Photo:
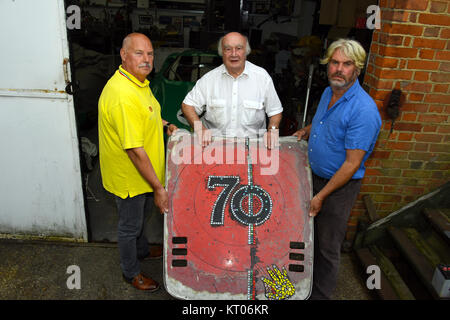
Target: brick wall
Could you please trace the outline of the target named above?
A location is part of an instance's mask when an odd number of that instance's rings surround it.
[[[437,188],[450,180],[450,1],[446,0],[380,0],[381,16],[381,29],[374,31],[367,70],[364,81],[364,85],[379,107],[383,123],[377,144],[372,155],[366,163],[367,170],[358,200],[354,207],[349,223],[349,232],[346,239],[353,237],[358,216],[366,211],[361,196],[370,194],[380,215],[385,216]],[[392,89],[401,89],[405,98],[390,136],[391,121],[387,116],[383,102]]]

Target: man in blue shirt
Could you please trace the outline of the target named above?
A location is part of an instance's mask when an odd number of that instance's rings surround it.
[[[340,248],[345,236],[348,218],[358,194],[365,171],[364,164],[374,148],[381,125],[381,119],[377,106],[371,97],[363,90],[358,81],[358,77],[364,65],[366,54],[363,48],[356,40],[340,39],[331,44],[321,64],[327,64],[327,73],[330,86],[326,88],[323,93],[311,125],[299,130],[294,134],[299,139],[308,140],[308,155],[313,177],[313,197],[310,204],[310,216],[314,218],[314,261],[313,284],[311,299],[330,299],[335,289],[340,258]]]

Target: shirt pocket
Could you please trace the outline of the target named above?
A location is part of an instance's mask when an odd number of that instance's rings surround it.
[[[211,99],[211,104],[207,106],[207,109],[205,115],[205,119],[210,122],[214,124],[217,128],[221,125],[219,124],[225,123],[225,112],[226,100],[224,99]]]
[[[265,116],[264,105],[262,102],[251,100],[243,100],[243,112],[242,123],[245,125],[257,125],[257,124],[262,126],[263,121],[265,120]]]

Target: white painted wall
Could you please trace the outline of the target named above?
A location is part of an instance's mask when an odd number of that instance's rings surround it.
[[[69,57],[67,39],[64,0],[1,0],[0,6],[0,42],[2,46],[0,53],[1,68],[0,85],[0,234],[21,234],[41,236],[59,236],[87,240],[87,231],[84,207],[75,117],[72,97],[63,91],[66,85],[64,73],[63,61]]]

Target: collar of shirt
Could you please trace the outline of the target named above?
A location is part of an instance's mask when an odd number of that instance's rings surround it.
[[[360,87],[360,85],[358,79],[356,79],[354,83],[344,94],[338,101],[336,101],[332,108],[328,109],[328,105],[331,99],[332,95],[332,90],[330,86],[325,89],[324,96],[325,100],[323,101],[326,102],[322,104],[322,110],[317,109],[317,113],[319,113],[322,118],[324,117],[335,109],[343,102],[348,102],[358,91]]]
[[[360,86],[358,78],[357,77],[353,85],[347,90],[342,98],[345,98],[343,99],[348,100],[353,97],[356,93]]]
[[[347,101],[351,99],[356,93],[356,92],[360,86],[359,81],[360,80],[356,79],[352,86],[347,90],[344,94],[336,103],[336,105],[342,101],[345,100]],[[330,88],[330,92],[332,95],[331,86]],[[330,98],[331,100],[331,95]]]
[[[126,78],[138,86],[142,88],[148,86],[149,84],[149,82],[146,78],[144,82],[142,82],[140,81],[130,73],[128,72],[120,65],[119,68],[119,73]]]
[[[239,75],[236,79],[241,77],[245,75],[245,76],[249,77],[248,62],[249,61],[245,61],[245,64],[243,72]],[[234,80],[234,78],[228,71],[225,65],[223,64],[220,66],[222,70],[222,74],[225,74],[233,78]]]

